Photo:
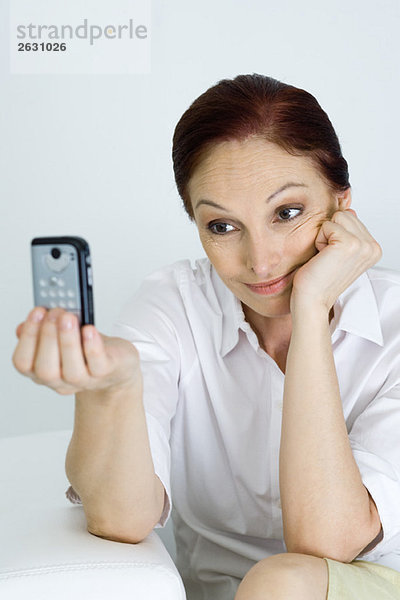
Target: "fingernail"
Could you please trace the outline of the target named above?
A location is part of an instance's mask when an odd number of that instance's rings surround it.
[[[91,328],[87,329],[84,329],[83,334],[86,341],[92,341],[94,336],[93,335],[93,329]]]
[[[44,315],[44,312],[40,310],[35,310],[31,313],[30,318],[30,320],[33,322],[39,322],[43,319]]]
[[[61,329],[66,330],[71,330],[73,329],[75,325],[75,321],[72,316],[67,315],[69,316],[64,316],[61,322]]]

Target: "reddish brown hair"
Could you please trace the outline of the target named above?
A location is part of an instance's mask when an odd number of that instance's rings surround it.
[[[304,90],[260,74],[237,75],[234,79],[223,79],[199,96],[184,113],[176,126],[173,138],[172,156],[176,185],[189,217],[193,220],[193,211],[187,188],[188,183],[197,165],[218,142],[230,140],[243,140],[250,136],[260,136],[269,142],[274,143],[293,155],[309,156],[333,193],[342,192],[350,188],[348,166],[342,154],[338,138],[328,116],[321,107],[313,95]]]

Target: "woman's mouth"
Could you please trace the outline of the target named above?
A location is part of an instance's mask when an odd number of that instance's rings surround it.
[[[275,294],[283,290],[288,284],[297,268],[284,276],[278,279],[273,281],[273,283],[263,283],[263,282],[255,284],[245,284],[251,291],[257,294],[262,295],[270,295]]]

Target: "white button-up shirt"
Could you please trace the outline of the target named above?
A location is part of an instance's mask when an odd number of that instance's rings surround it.
[[[232,600],[240,581],[255,562],[274,554],[285,552],[279,484],[279,461],[284,375],[274,360],[260,347],[255,333],[245,320],[241,304],[219,277],[207,258],[202,258],[193,268],[188,260],[180,261],[147,277],[135,295],[124,307],[114,327],[114,334],[132,341],[140,353],[144,384],[144,403],[155,471],[165,487],[165,506],[159,525],[164,526],[172,511],[177,549],[177,566],[183,578],[189,600]],[[383,527],[384,536],[381,542],[361,559],[384,564],[400,571],[400,272],[375,266],[364,273],[340,295],[334,306],[334,317],[330,324],[333,352],[349,439],[364,484],[375,501]]]

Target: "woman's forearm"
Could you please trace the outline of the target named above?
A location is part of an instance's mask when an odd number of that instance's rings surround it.
[[[359,552],[363,549],[363,541],[370,517],[369,497],[351,450],[344,417],[332,348],[328,315],[323,309],[302,305],[292,312],[292,334],[287,358],[284,391],[279,470],[284,538],[288,551],[310,553],[342,560],[360,545]]]
[[[84,392],[76,394],[74,430],[66,458],[66,473],[71,484],[80,496],[85,512],[90,533],[118,541],[135,542],[146,536],[157,521],[161,513],[164,500],[164,488],[155,474],[150,449],[142,397],[142,387],[140,385],[107,396],[98,392]]]

